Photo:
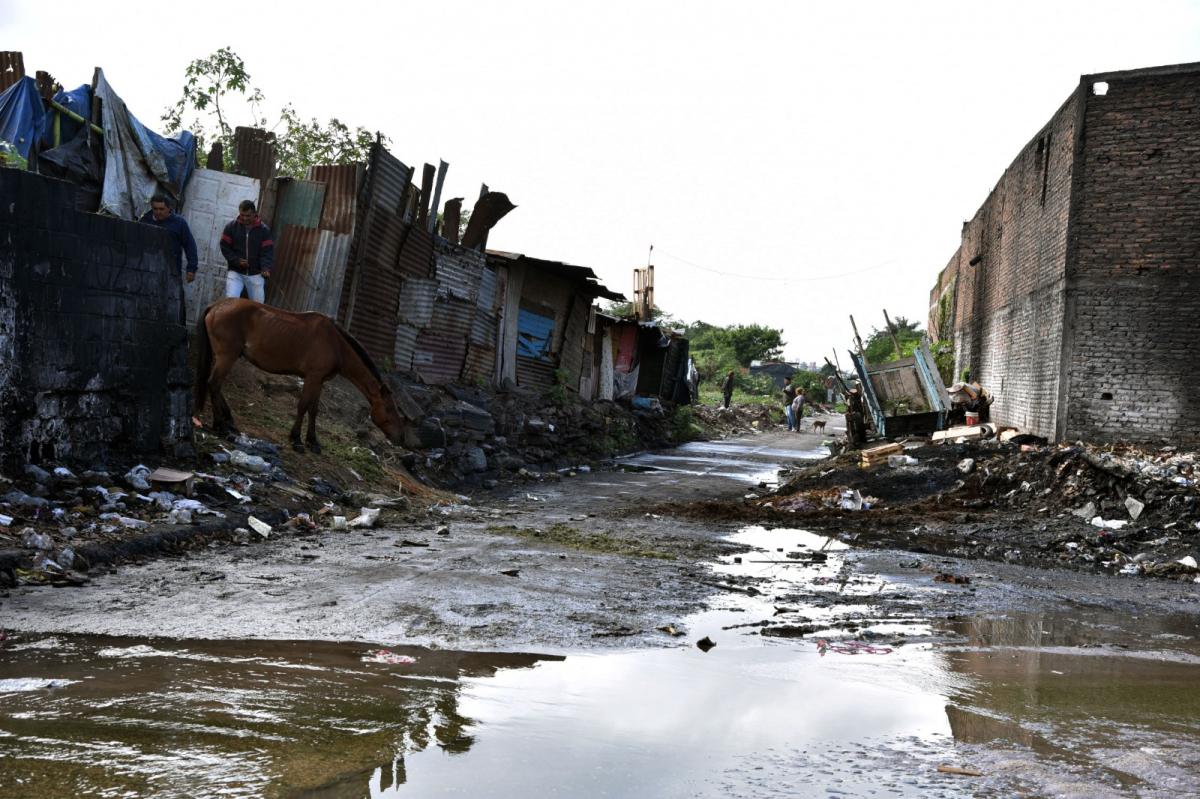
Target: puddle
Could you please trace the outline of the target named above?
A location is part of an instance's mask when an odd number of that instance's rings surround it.
[[[985,618],[931,619],[920,614],[926,595],[954,590],[919,577],[859,572],[855,549],[804,530],[748,527],[732,537],[747,550],[714,563],[706,578],[720,588],[705,611],[672,622],[687,632],[660,649],[560,654],[483,653],[301,641],[177,641],[71,636],[17,636],[0,651],[0,754],[5,764],[0,797],[76,795],[100,796],[431,797],[728,797],[1055,795],[1088,797],[1188,795],[1200,770],[1199,630],[1189,615],[1136,618],[1099,608],[1030,607]],[[938,773],[944,763],[976,767],[986,775],[976,778]],[[763,634],[781,626],[799,630],[798,637]],[[705,635],[717,643],[708,653],[694,646]]]

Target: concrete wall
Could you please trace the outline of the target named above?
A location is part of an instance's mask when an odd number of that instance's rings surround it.
[[[1072,222],[1072,258],[1068,296],[1070,325],[1069,378],[1061,433],[1066,437],[1099,440],[1131,439],[1194,444],[1200,442],[1200,363],[1196,348],[1200,343],[1200,64],[1186,67],[1089,77],[1082,84],[1086,94],[1085,139],[1079,170],[1079,203]],[[1104,81],[1108,88],[1103,96],[1092,94],[1093,83]]]
[[[56,460],[87,466],[102,463],[114,453],[186,452],[190,441],[190,390],[182,281],[168,250],[168,234],[156,228],[73,210],[74,186],[19,170],[0,169],[0,456],[9,465]]]

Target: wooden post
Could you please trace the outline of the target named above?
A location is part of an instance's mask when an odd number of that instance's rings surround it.
[[[888,332],[894,346],[896,355],[896,360],[900,360],[903,356],[894,328],[885,308],[883,311]]]
[[[862,341],[854,319],[853,315],[850,315],[850,320],[854,333],[856,346],[859,355],[865,365],[867,361]]]

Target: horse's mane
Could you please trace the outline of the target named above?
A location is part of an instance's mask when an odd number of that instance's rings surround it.
[[[347,331],[339,325],[334,324],[337,330],[362,360],[370,372],[382,385],[386,384],[380,372],[363,346]]]

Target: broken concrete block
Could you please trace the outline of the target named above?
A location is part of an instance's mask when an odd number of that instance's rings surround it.
[[[1124,504],[1132,520],[1137,520],[1145,508],[1145,503],[1142,502],[1132,497],[1127,497]]]

